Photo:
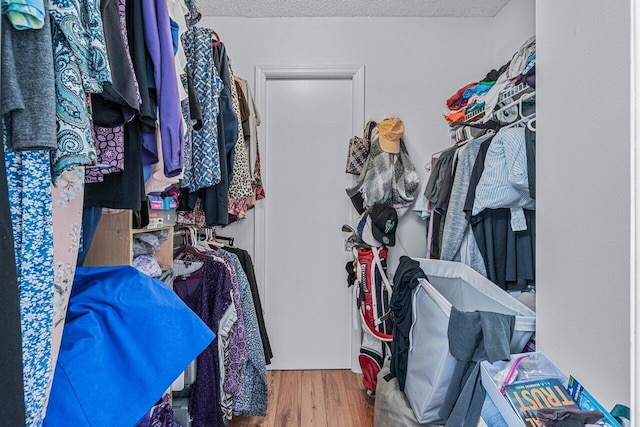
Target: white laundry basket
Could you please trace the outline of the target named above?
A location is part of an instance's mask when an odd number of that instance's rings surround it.
[[[415,258],[427,276],[428,280],[420,279],[420,284],[413,292],[412,298],[413,306],[412,310],[413,320],[410,336],[410,348],[408,359],[405,393],[419,423],[429,423],[440,421],[438,412],[443,402],[456,362],[455,358],[450,354],[447,333],[451,307],[467,312],[486,311],[512,315],[516,316],[515,328],[510,344],[511,353],[520,353],[535,330],[535,313],[496,285],[463,263]]]

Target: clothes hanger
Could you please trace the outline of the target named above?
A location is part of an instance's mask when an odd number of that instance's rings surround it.
[[[215,30],[211,30],[214,36],[215,36],[215,40],[213,41],[212,46],[215,47],[219,46],[222,42],[220,37]]]
[[[527,124],[527,128],[532,132],[536,132],[536,117],[535,117],[530,120],[529,120]]]
[[[173,256],[174,260],[181,260],[188,254],[195,255],[201,258],[204,254],[201,248],[197,247],[197,235],[193,226],[186,225],[181,228],[184,238],[184,243],[177,253]]]
[[[201,255],[205,255],[211,249],[207,246],[205,241],[199,238],[199,232],[200,230],[196,227],[192,225],[188,226],[191,240],[191,245],[187,248],[190,249],[197,252]]]
[[[223,243],[218,241],[216,237],[215,230],[211,228],[207,228],[206,230],[205,228],[205,240],[207,244],[210,248],[217,249],[224,248],[226,245]]]

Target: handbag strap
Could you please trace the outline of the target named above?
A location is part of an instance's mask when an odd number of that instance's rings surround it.
[[[375,120],[369,120],[365,126],[364,132],[363,136],[366,141],[370,141],[373,131],[377,126],[377,122],[373,121]]]

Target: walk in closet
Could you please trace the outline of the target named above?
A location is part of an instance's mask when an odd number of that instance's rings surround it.
[[[358,279],[387,270],[391,287],[396,271],[406,272],[407,259],[433,258],[465,264],[515,299],[526,293],[527,305],[534,308],[535,347],[566,373],[575,375],[608,410],[618,403],[640,411],[638,292],[638,127],[638,6],[632,1],[477,0],[381,3],[367,1],[339,2],[172,0],[38,1],[31,15],[21,13],[30,1],[7,0],[1,22],[1,86],[5,173],[0,175],[0,249],[6,269],[0,324],[1,411],[11,427],[62,426],[67,419],[98,427],[124,418],[145,427],[171,418],[183,426],[373,426],[375,384],[367,383],[367,367],[387,357],[392,344],[366,342]],[[536,163],[508,169],[513,176],[528,168],[527,195],[477,229],[469,220],[478,213],[466,191],[484,138],[504,140],[506,134],[534,145]],[[369,141],[403,169],[402,193],[411,203],[392,203],[396,215],[380,216],[376,235],[369,194],[364,196],[364,214],[349,189],[362,188],[359,176],[344,172],[350,143],[370,121],[378,124]],[[521,80],[495,95],[494,128],[483,109],[446,104],[458,90],[496,79],[517,51],[532,40],[535,69],[535,85]],[[414,193],[424,192],[440,156],[455,150],[466,188],[452,186],[446,200],[463,229],[439,220],[435,199],[417,208]],[[497,223],[529,233],[524,240],[505,234],[508,255],[484,232]],[[361,239],[368,225],[378,243],[394,234],[387,249],[358,264],[358,248],[376,246]],[[391,319],[386,303],[376,302],[383,315],[370,321],[378,326]],[[395,119],[393,130],[379,125]]]

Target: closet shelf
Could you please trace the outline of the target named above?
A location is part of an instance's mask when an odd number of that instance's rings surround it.
[[[133,236],[140,233],[151,232],[161,230],[169,230],[168,238],[161,243],[160,251],[155,254],[160,266],[171,266],[173,262],[173,226],[168,226],[150,229],[133,229],[132,211],[126,210],[115,214],[104,214],[101,219],[86,258],[84,265],[93,266],[131,265],[133,258]]]
[[[483,117],[485,112],[483,106],[483,108],[465,115],[463,120],[466,122],[473,122],[478,120],[482,117]]]
[[[515,86],[511,87],[500,93],[499,98],[498,105],[502,105],[507,102],[515,100],[522,96],[523,94],[528,93],[534,91],[534,89],[525,83],[521,82]]]

